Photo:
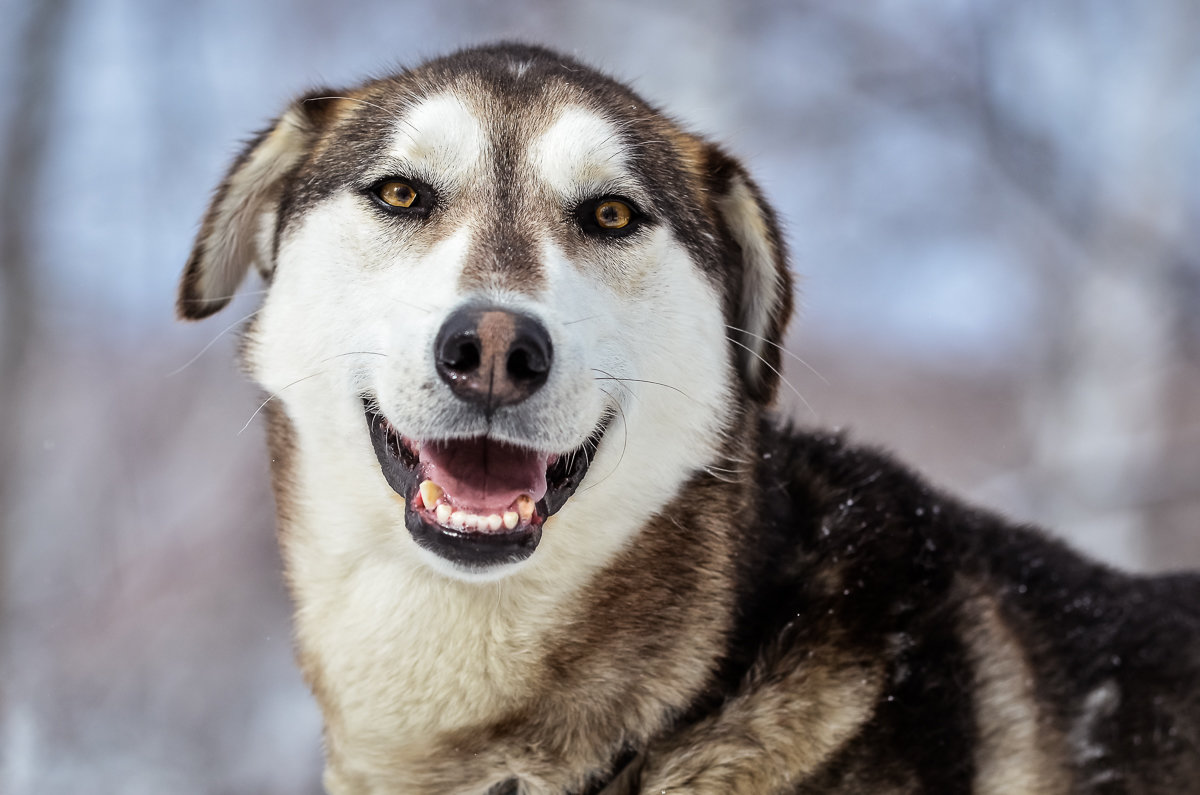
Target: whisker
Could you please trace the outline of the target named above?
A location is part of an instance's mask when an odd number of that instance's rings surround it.
[[[649,384],[661,386],[670,389],[691,400],[696,400],[682,390],[669,384],[652,380],[620,377],[614,376],[599,368],[591,368],[593,371],[603,373],[604,377],[593,377],[594,380],[611,380],[621,382],[627,382]]]
[[[629,395],[631,399],[637,400],[638,396],[626,385],[619,383],[621,379],[604,370],[597,368],[590,368],[595,372],[603,373],[605,377],[593,377],[593,381],[606,380],[618,381],[618,387],[622,389],[625,394]],[[603,390],[606,394],[610,394],[607,391]]]
[[[589,320],[596,319],[602,316],[600,315],[593,315],[571,321],[564,322],[563,325],[571,325]]]
[[[267,399],[263,401],[237,433],[240,436],[249,426],[267,404],[278,397],[285,390],[301,382],[323,374],[325,371],[319,371],[298,379],[286,385],[277,392],[271,394]]]
[[[232,323],[222,330],[197,353],[184,364],[166,375],[165,378],[170,378],[180,373],[194,363],[200,358],[219,340],[227,333],[246,321],[261,311],[261,307]]]
[[[389,298],[390,302],[404,306],[424,312],[428,314],[432,312],[436,309],[441,310],[443,307],[438,306],[422,305],[401,300],[402,299],[394,298]]]
[[[769,363],[766,359],[749,347],[738,341],[728,338],[730,342],[742,348],[757,358],[767,367],[778,376],[783,383],[797,396],[814,417],[818,416],[816,411],[793,384],[785,378],[781,372]]]
[[[621,452],[616,463],[611,470],[607,473],[599,480],[591,484],[581,491],[587,491],[601,484],[614,474],[615,474],[623,460],[625,454],[627,450],[628,440],[628,424],[621,406],[619,402],[611,393],[601,387],[596,387],[603,392],[613,401],[612,405],[620,416],[623,433],[623,443]]]
[[[347,351],[349,352],[340,353],[320,360],[320,363],[328,362],[341,357],[356,355],[371,355],[384,357],[386,358],[389,354],[373,351]]]
[[[747,335],[760,340],[766,344],[778,349],[782,354],[793,359],[808,369],[823,382],[827,385],[830,385],[827,379],[809,363],[787,348],[761,335],[727,324],[725,324],[727,328]]]

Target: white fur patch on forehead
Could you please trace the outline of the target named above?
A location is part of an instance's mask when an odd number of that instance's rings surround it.
[[[631,181],[628,169],[629,153],[615,125],[592,111],[579,107],[568,107],[562,111],[551,125],[531,143],[529,151],[531,161],[544,180],[561,195],[574,196],[601,188],[615,188]]]
[[[425,177],[461,184],[477,171],[487,152],[488,140],[483,126],[464,102],[452,94],[444,93],[432,96],[413,105],[397,123],[392,145],[388,153],[393,158],[408,165]]]

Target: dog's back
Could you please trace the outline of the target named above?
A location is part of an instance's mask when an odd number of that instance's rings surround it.
[[[987,512],[974,510],[936,491],[880,453],[850,446],[836,436],[767,431],[760,480],[776,513],[768,524],[748,530],[764,534],[755,559],[746,563],[748,634],[757,637],[758,656],[782,639],[798,653],[797,667],[832,638],[866,658],[884,661],[882,679],[871,717],[799,792],[1189,792],[1200,786],[1200,576],[1134,577],[1090,562],[1033,529],[1014,526]]]

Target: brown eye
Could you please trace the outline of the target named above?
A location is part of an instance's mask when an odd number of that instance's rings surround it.
[[[644,226],[653,222],[632,201],[610,195],[593,198],[582,202],[574,209],[574,219],[583,233],[599,240],[625,238],[635,234]]]
[[[629,225],[632,218],[632,209],[623,202],[615,200],[608,200],[597,205],[594,214],[597,225],[603,229],[613,230],[622,229]]]
[[[382,184],[377,190],[377,195],[382,201],[391,206],[399,208],[411,208],[418,196],[417,191],[407,183],[399,181],[392,181]]]

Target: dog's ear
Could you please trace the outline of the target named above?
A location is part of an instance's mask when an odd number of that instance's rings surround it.
[[[732,252],[728,266],[734,269],[734,294],[730,296],[728,337],[734,345],[738,370],[751,397],[765,405],[773,399],[781,376],[782,338],[792,311],[793,281],[787,259],[787,254],[776,215],[742,165],[715,145],[707,144],[705,154],[707,187],[712,205],[720,220],[727,249]]]
[[[314,91],[298,99],[266,129],[253,138],[234,161],[222,183],[217,188],[205,215],[180,281],[176,309],[179,319],[197,320],[217,312],[227,304],[252,264],[268,279],[273,269],[273,245],[275,214],[284,181],[308,153],[319,134],[335,115],[334,106],[339,100],[334,91]]]

